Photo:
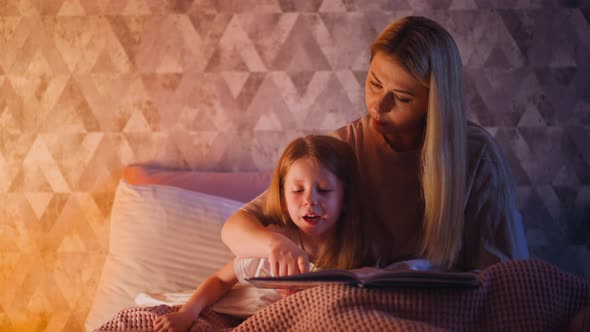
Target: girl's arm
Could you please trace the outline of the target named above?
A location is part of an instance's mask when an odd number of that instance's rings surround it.
[[[203,309],[213,304],[225,295],[238,281],[237,277],[234,270],[234,260],[232,260],[213,275],[206,279],[196,290],[189,300],[182,307],[179,311],[166,314],[158,317],[154,322],[154,327],[155,331],[188,331]]]
[[[222,240],[237,257],[267,257],[269,261],[272,275],[277,276],[290,275],[305,272],[307,272],[309,263],[307,254],[295,243],[288,238],[281,234],[268,230],[256,216],[243,210],[239,210],[228,219],[224,224],[221,234]]]

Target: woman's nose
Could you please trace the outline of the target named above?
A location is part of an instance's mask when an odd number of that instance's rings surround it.
[[[393,108],[393,104],[394,100],[392,93],[387,93],[377,97],[379,98],[377,101],[375,110],[379,113],[384,113],[388,112]]]

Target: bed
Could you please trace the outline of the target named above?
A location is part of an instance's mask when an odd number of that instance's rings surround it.
[[[222,223],[245,202],[253,198],[267,187],[272,174],[261,172],[224,173],[171,170],[136,165],[126,167],[116,193],[111,214],[111,227],[109,251],[86,326],[87,331],[150,331],[153,320],[159,315],[179,309],[178,305],[157,305],[139,306],[134,300],[141,292],[164,293],[191,290],[233,256],[218,238]],[[473,289],[421,289],[417,288],[383,289],[356,288],[343,285],[326,285],[299,292],[260,310],[248,318],[205,310],[190,331],[412,331],[416,330],[439,331],[450,330],[586,331],[590,331],[590,281],[564,272],[542,260],[530,259],[497,264],[482,271],[478,277],[479,288]]]

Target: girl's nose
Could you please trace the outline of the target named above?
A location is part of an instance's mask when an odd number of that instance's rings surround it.
[[[308,194],[306,198],[305,203],[310,206],[313,206],[318,205],[318,202],[316,190],[311,190]]]

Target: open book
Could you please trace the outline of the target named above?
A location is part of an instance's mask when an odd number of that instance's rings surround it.
[[[361,269],[349,270],[342,270],[334,269],[309,272],[291,276],[273,277],[254,277],[245,279],[258,288],[284,288],[299,289],[313,287],[330,283],[340,283],[347,284],[359,287],[436,287],[441,288],[464,287],[477,287],[476,272],[446,272],[427,270],[395,270],[366,267]]]

